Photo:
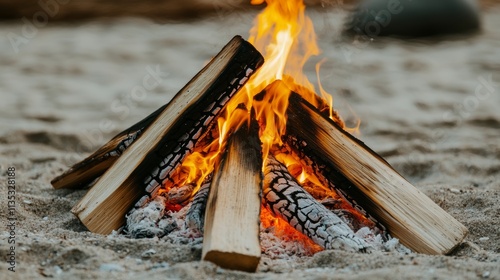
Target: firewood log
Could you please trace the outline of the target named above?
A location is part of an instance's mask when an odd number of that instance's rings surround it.
[[[222,157],[221,163],[214,173],[206,208],[204,236],[202,255],[202,259],[210,261],[224,268],[254,272],[260,260],[261,252],[259,234],[259,225],[261,204],[262,164],[261,145],[258,135],[258,124],[252,121],[252,125],[248,128],[244,126],[232,135],[227,144],[226,151]]]
[[[340,249],[365,252],[370,248],[364,240],[356,236],[350,227],[336,215],[316,200],[300,186],[300,185],[288,172],[287,168],[279,162],[271,155],[269,155],[264,169],[263,202],[266,206],[273,214],[282,218],[297,230],[309,237],[317,244],[326,249]]]
[[[313,158],[313,153],[310,152],[307,145],[304,141],[299,141],[290,134],[282,136],[284,144],[280,149],[280,152],[290,154],[299,159],[303,165],[307,166],[309,172],[318,178],[325,187],[339,195],[340,200],[330,201],[332,200],[320,201],[323,205],[330,205],[327,208],[343,219],[352,221],[354,230],[364,227],[376,228],[384,240],[388,240],[390,237],[385,226],[368,212],[354,199],[344,190],[352,185],[346,178],[341,175],[338,171],[332,170],[319,158]],[[345,211],[351,207],[356,213],[352,211]],[[354,191],[351,187],[350,192]]]
[[[161,185],[181,163],[185,156],[191,153],[196,144],[209,130],[211,125],[223,110],[228,102],[262,63],[263,59],[259,52],[249,43],[243,40],[240,36],[236,36],[178,93],[142,134],[137,140],[133,142],[72,210],[89,230],[98,233],[107,234],[123,225],[125,221],[124,217],[134,204],[140,204],[144,201],[155,196],[158,189]]]
[[[335,184],[356,200],[363,208],[386,226],[390,234],[399,239],[403,244],[419,253],[438,254],[447,254],[454,248],[467,236],[467,229],[459,222],[406,180],[382,158],[360,141],[348,133],[302,98],[293,92],[289,99],[289,106],[287,110],[287,134],[292,135],[307,148],[307,152],[314,158],[320,160],[332,171],[329,176]]]

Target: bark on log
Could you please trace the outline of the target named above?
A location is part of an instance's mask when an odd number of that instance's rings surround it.
[[[142,205],[142,201],[154,196],[163,181],[168,179],[172,171],[179,166],[186,155],[190,153],[197,142],[208,130],[230,99],[248,79],[251,74],[263,63],[263,58],[254,47],[239,36],[235,36],[210,63],[206,66],[177,94],[156,119],[143,133],[141,137],[130,146],[94,185],[84,197],[72,210],[89,230],[98,233],[107,234],[120,227],[124,224],[124,216],[136,202]]]
[[[210,261],[224,268],[254,272],[260,260],[261,252],[259,236],[259,228],[261,201],[260,197],[262,178],[262,159],[260,143],[258,136],[258,126],[256,122],[252,122],[250,129],[243,127],[233,134],[228,143],[226,152],[219,167],[215,172],[211,186],[205,216],[205,223],[202,259]]]
[[[330,169],[335,171],[332,176],[338,176],[332,180],[355,200],[367,211],[386,226],[391,235],[400,239],[403,244],[419,253],[438,254],[447,254],[454,248],[467,236],[467,229],[460,223],[407,181],[382,158],[360,141],[345,131],[335,123],[322,114],[296,94],[292,94],[289,100],[287,128],[287,134],[292,135],[305,143],[313,157],[321,159]]]
[[[282,218],[298,231],[308,236],[317,244],[326,249],[342,249],[346,250],[366,252],[369,248],[365,241],[355,235],[351,228],[336,215],[316,200],[300,186],[300,185],[288,172],[287,168],[279,162],[270,154],[267,159],[264,171],[263,198],[263,202],[266,206],[273,214]]]

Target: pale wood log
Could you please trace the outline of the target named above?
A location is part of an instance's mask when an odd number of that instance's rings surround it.
[[[177,94],[156,119],[142,134],[140,138],[133,142],[72,210],[72,211],[90,231],[98,233],[107,234],[123,225],[125,221],[125,215],[132,207],[134,203],[142,205],[144,201],[154,196],[164,180],[168,180],[171,174],[181,163],[185,156],[191,153],[198,140],[210,130],[210,124],[214,122],[229,100],[241,87],[248,79],[251,74],[263,63],[263,58],[254,47],[239,36],[235,36],[209,64],[208,64]]]
[[[387,227],[388,231],[395,237],[399,238],[402,243],[416,252],[431,254],[446,254],[455,248],[467,235],[467,228],[446,212],[419,190],[407,181],[382,158],[360,141],[351,135],[303,99],[298,94],[292,93],[289,100],[287,128],[287,133],[297,138],[299,142],[303,141],[314,158],[320,159],[333,170],[338,180],[343,178],[344,182],[339,183],[334,181],[338,187],[342,188],[350,195],[368,212]]]
[[[215,171],[209,194],[205,216],[205,223],[202,259],[212,262],[224,268],[254,272],[260,260],[261,252],[259,236],[259,228],[261,201],[260,197],[262,178],[262,160],[260,144],[258,137],[258,127],[255,122],[249,131],[244,127],[240,128],[230,139],[219,168]]]

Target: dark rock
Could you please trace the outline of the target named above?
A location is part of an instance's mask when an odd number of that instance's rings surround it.
[[[438,35],[471,33],[480,29],[480,17],[478,4],[476,0],[363,0],[349,16],[345,23],[343,34],[347,36],[366,36],[370,38],[375,38],[379,36],[389,36],[407,38],[424,37]]]

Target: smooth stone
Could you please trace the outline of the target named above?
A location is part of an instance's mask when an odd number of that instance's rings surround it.
[[[389,36],[406,38],[425,37],[438,35],[471,33],[480,29],[480,13],[478,4],[476,0],[363,0],[348,17],[344,25],[343,35],[348,36],[366,36],[373,38],[380,36]]]

